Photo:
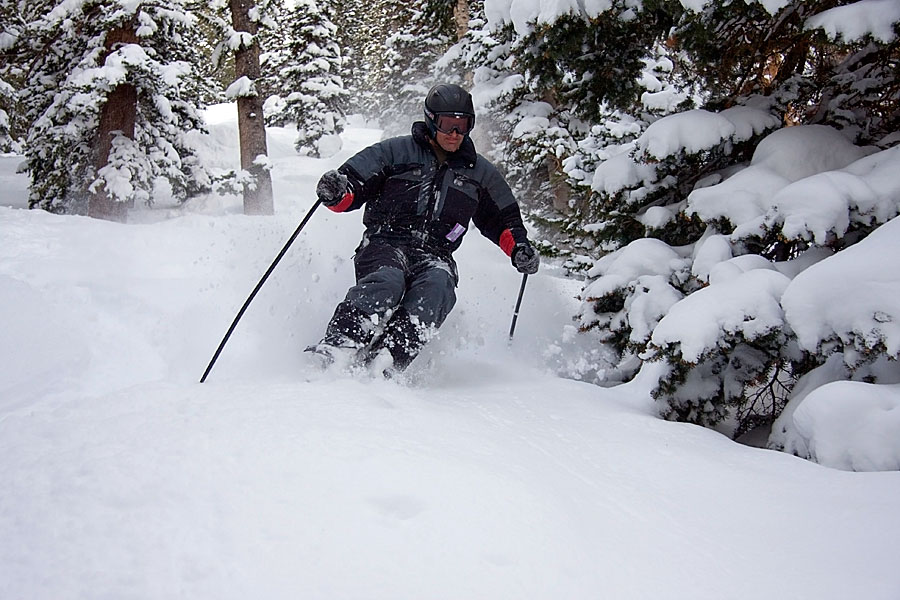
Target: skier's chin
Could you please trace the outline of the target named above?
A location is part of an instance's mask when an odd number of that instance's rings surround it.
[[[439,132],[436,137],[436,140],[442,149],[449,153],[456,152],[460,147],[465,137],[457,135],[443,134]]]

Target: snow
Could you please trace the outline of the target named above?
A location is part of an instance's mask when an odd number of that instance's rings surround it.
[[[822,245],[834,236],[842,237],[849,229],[852,222],[885,222],[900,213],[900,182],[896,176],[896,168],[900,160],[900,147],[894,147],[854,162],[843,169],[824,172],[793,183],[776,194],[772,203],[780,207],[782,230],[789,239],[811,239]]]
[[[895,218],[878,229],[861,242],[807,269],[795,277],[783,300],[784,306],[801,346],[806,350],[817,351],[821,345],[836,336],[862,351],[882,343],[890,357],[900,358],[900,309],[897,304],[900,293],[900,266],[885,257],[897,256],[900,251],[900,219]]]
[[[846,42],[858,41],[870,35],[875,39],[887,44],[892,42],[896,37],[893,26],[900,21],[900,4],[895,0],[860,0],[851,4],[835,7],[815,15],[807,20],[806,29],[823,29],[831,39],[841,38]]]
[[[764,110],[743,106],[728,109],[715,113],[700,109],[686,111],[667,116],[651,124],[637,141],[637,148],[654,158],[662,159],[682,151],[693,154],[715,147],[727,138],[737,142],[744,141],[778,124],[777,117]]]
[[[893,42],[896,36],[893,25],[900,21],[900,4],[895,0],[859,0],[849,4],[828,9],[809,17],[804,25],[808,29],[822,29],[832,39],[841,39],[846,42],[860,41],[868,36],[887,44]],[[530,33],[533,23],[551,24],[564,15],[579,15],[586,19],[593,19],[615,6],[611,0],[486,0],[484,4],[487,20],[495,27],[503,23],[512,23],[517,33],[523,36]],[[790,4],[789,0],[743,0],[747,4],[759,3],[773,17]],[[712,4],[711,0],[679,0],[682,7],[690,12],[699,13]],[[636,0],[625,4],[638,9],[643,8],[641,0]],[[624,11],[621,18],[625,19],[632,11]]]
[[[675,271],[684,268],[685,262],[671,247],[659,240],[651,238],[643,238],[633,242],[621,250],[608,254],[596,261],[587,276],[598,278],[584,290],[585,297],[602,297],[610,293],[615,289],[643,275],[662,275],[668,277]]]
[[[634,161],[627,150],[602,162],[595,170],[591,182],[591,188],[596,191],[602,191],[608,194],[614,194],[627,187],[635,186],[640,183],[650,185],[656,176],[655,168],[651,165]]]
[[[12,47],[15,43],[17,37],[9,32],[4,31],[0,33],[0,50],[7,50]]]
[[[486,16],[490,24],[512,23],[518,35],[525,35],[530,32],[532,23],[549,24],[566,15],[577,15],[587,19],[593,19],[620,4],[610,0],[486,0],[484,4]],[[857,10],[848,11],[841,16],[864,22],[871,19],[873,13],[886,16],[890,14],[889,9],[861,7]],[[775,15],[789,4],[789,0],[744,0],[745,4],[759,3],[770,15]],[[712,4],[711,0],[679,0],[682,7],[690,12],[699,13]],[[624,10],[620,16],[623,20],[633,17],[634,11],[643,9],[643,2],[639,0],[630,0],[623,5],[629,9]],[[894,0],[863,0],[857,4],[882,2],[886,3]],[[829,24],[838,18],[834,17],[827,20]]]
[[[848,470],[872,471],[887,470],[900,471],[900,438],[896,435],[900,427],[900,385],[877,385],[852,381],[838,381],[816,388],[793,413],[793,421],[796,426],[796,435],[801,439],[811,456],[824,463]],[[885,447],[893,447],[893,452],[884,452]]]
[[[743,0],[747,5],[757,2],[763,6],[770,15],[775,15],[786,6],[790,4],[790,0]]]
[[[840,169],[868,154],[866,150],[855,145],[834,128],[820,125],[807,125],[781,129],[766,137],[757,147],[751,162],[753,166],[767,168],[791,181],[795,181],[825,171]]]
[[[0,366],[0,598],[448,598],[756,599],[763,593],[795,598],[895,600],[900,593],[894,550],[900,531],[899,472],[848,473],[777,452],[741,446],[708,429],[659,420],[648,394],[650,368],[629,384],[607,389],[562,378],[553,369],[581,360],[591,338],[571,335],[579,286],[548,263],[528,281],[514,341],[508,345],[507,329],[521,278],[495,246],[472,234],[457,254],[461,277],[458,306],[403,380],[387,381],[364,374],[320,374],[300,349],[315,340],[352,279],[351,257],[361,232],[360,216],[317,211],[247,311],[205,384],[196,382],[239,306],[311,206],[317,177],[381,136],[354,123],[344,132],[342,149],[328,160],[296,156],[293,130],[269,129],[269,146],[277,213],[271,217],[243,217],[238,198],[209,196],[181,206],[157,197],[153,208],[137,208],[126,225],[28,210],[20,156],[0,156]],[[841,468],[897,468],[897,387],[849,390],[824,386],[812,390],[791,415],[818,459]],[[729,257],[720,238],[704,245],[711,286],[682,300],[701,304],[685,318],[718,315],[746,294],[778,295],[787,277]],[[786,297],[802,277],[847,280],[842,296],[816,292],[817,310],[827,303],[852,309],[879,285],[872,256],[896,256],[895,231],[866,239],[844,263],[828,258],[788,283]],[[602,263],[611,275],[641,276],[649,290],[689,263],[681,255],[650,239]],[[218,169],[237,168],[238,154],[234,106],[209,111],[204,158]],[[660,310],[647,295],[631,309],[649,321]],[[884,314],[900,290],[886,282],[879,292]],[[731,275],[712,273],[719,264],[734,264]]]
[[[651,339],[655,346],[664,347],[670,344],[678,344],[683,361],[696,364],[705,355],[717,349],[721,331],[731,334],[738,334],[745,339],[753,340],[783,327],[785,323],[784,314],[779,302],[782,294],[790,281],[785,275],[769,269],[752,269],[745,271],[739,269],[728,277],[716,279],[711,277],[712,284],[688,296],[669,310],[654,330]]]
[[[254,83],[248,76],[241,76],[229,85],[225,91],[226,98],[231,99],[235,99],[241,97],[251,97],[257,94]]]
[[[815,229],[822,232],[830,224],[842,219],[849,222],[848,212],[858,196],[868,195],[865,182],[854,186],[851,179],[859,177],[852,172],[842,179],[840,171],[870,155],[876,149],[856,147],[834,128],[817,125],[782,128],[765,137],[756,148],[749,166],[719,184],[693,190],[688,199],[689,209],[708,222],[724,216],[736,225],[735,238],[754,232],[777,217],[771,212],[778,207],[781,220],[797,217],[787,226],[793,233],[804,224],[804,198],[816,209],[805,211],[808,216],[829,217]],[[889,178],[884,176],[886,165],[896,163],[889,159],[896,151],[888,149],[877,158],[863,162],[855,169],[860,175],[871,174],[887,203],[897,185],[888,182]],[[835,210],[822,210],[823,197],[838,197]],[[856,187],[857,193],[839,191],[848,186]],[[861,197],[859,202],[866,203]]]
[[[777,126],[779,122],[777,117],[767,110],[746,106],[740,106],[727,109],[717,113],[699,109],[685,111],[666,116],[654,122],[632,143],[622,145],[617,148],[619,152],[609,157],[597,166],[591,178],[591,189],[613,196],[625,188],[637,187],[640,183],[646,192],[659,184],[654,164],[662,159],[682,153],[697,153],[709,150],[725,142],[742,142]],[[613,135],[634,134],[634,123],[606,123]],[[747,207],[747,201],[740,199],[730,202],[730,206]],[[714,205],[717,210],[722,204],[720,194],[716,193]],[[752,212],[752,216],[760,216],[761,208]],[[567,172],[571,175],[575,173],[569,165]],[[762,201],[755,201],[748,206],[759,205]]]

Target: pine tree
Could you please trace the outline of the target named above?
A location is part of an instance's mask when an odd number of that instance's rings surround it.
[[[618,209],[621,215],[635,192],[650,193],[653,208],[672,206],[668,219],[652,218],[647,204],[634,214],[635,236],[654,235],[680,247],[698,247],[701,234],[727,235],[728,256],[750,255],[766,266],[769,260],[788,260],[817,243],[837,249],[856,242],[897,212],[886,206],[878,210],[880,216],[856,214],[852,203],[848,208],[849,230],[836,225],[828,234],[803,231],[784,232],[782,212],[789,203],[783,202],[757,228],[733,222],[711,210],[698,212],[688,200],[692,190],[726,180],[744,167],[762,137],[785,122],[793,124],[827,123],[861,143],[876,142],[897,126],[897,38],[887,43],[869,39],[840,43],[808,26],[810,17],[838,3],[830,2],[793,2],[771,13],[759,3],[711,2],[701,13],[686,13],[676,31],[675,42],[690,59],[689,66],[706,95],[704,105],[711,119],[729,115],[731,111],[763,110],[758,129],[726,135],[710,146],[695,152],[655,153],[638,140],[628,157],[636,169],[648,174],[643,180],[611,197],[607,215]],[[733,421],[735,437],[759,423],[770,423],[780,413],[794,381],[826,358],[801,354],[788,325],[767,331],[722,328],[714,345],[687,360],[682,354],[680,340],[665,346],[638,345],[633,352],[647,360],[664,360],[669,367],[654,393],[663,416],[712,426],[727,418]],[[694,289],[679,288],[686,294],[707,294],[706,281],[690,278],[685,281]],[[676,235],[678,226],[693,223],[692,233]],[[747,305],[744,319],[752,324],[755,306]],[[630,337],[628,320],[620,321],[623,334]],[[655,232],[647,225],[652,222],[667,223]],[[759,299],[759,307],[767,303],[773,312],[772,299]],[[599,167],[592,178],[597,190]],[[747,298],[759,286],[747,290]]]
[[[17,71],[16,48],[22,27],[18,4],[12,0],[0,0],[0,57],[0,152],[20,151],[14,123],[16,113],[17,93],[14,85],[10,82],[22,77]]]
[[[368,54],[372,45],[370,41],[372,26],[369,20],[373,3],[361,3],[354,0],[329,0],[336,29],[336,40],[341,50],[342,62],[341,76],[345,88],[348,92],[346,112],[361,114],[370,112],[366,105],[365,93],[369,86],[370,61]]]
[[[512,31],[508,25],[485,34],[503,38],[504,61],[493,77],[504,85],[498,97],[506,111],[491,111],[506,123],[498,129],[513,185],[538,200],[528,211],[553,250],[568,255],[567,267],[587,273],[579,325],[600,332],[604,343],[616,351],[613,364],[600,365],[608,380],[628,380],[646,360],[663,360],[668,368],[656,391],[661,412],[668,417],[711,425],[726,417],[736,420],[736,433],[778,415],[792,382],[818,362],[798,353],[789,327],[771,331],[722,330],[714,349],[685,358],[677,338],[655,347],[650,340],[669,310],[709,287],[709,273],[696,270],[692,254],[718,244],[721,256],[752,259],[760,270],[772,260],[788,260],[825,239],[832,250],[854,243],[896,213],[893,206],[880,206],[877,214],[859,214],[849,205],[847,232],[835,227],[826,232],[786,231],[775,206],[758,227],[745,227],[738,233],[726,215],[698,212],[688,200],[695,190],[727,181],[746,167],[760,140],[785,124],[827,123],[861,144],[891,144],[888,134],[898,128],[898,36],[888,39],[835,40],[811,25],[811,17],[846,1],[833,0],[773,3],[712,0],[686,8],[682,2],[648,0],[639,4],[614,0],[604,11],[584,4],[551,22],[533,22],[528,30]],[[689,123],[702,123],[708,138],[699,147],[665,147],[666,127],[677,126],[682,113]],[[652,240],[666,269],[622,270],[631,251]],[[571,190],[565,207],[554,186],[554,172]],[[748,316],[760,307],[747,305]]]
[[[347,49],[346,84],[353,96],[352,107],[367,117],[378,120],[384,129],[386,136],[408,133],[411,120],[421,119],[422,101],[429,88],[436,82],[434,71],[436,62],[455,39],[456,26],[453,20],[453,6],[442,0],[376,0],[363,6],[348,6],[346,1],[338,0],[335,6],[335,21],[342,47]]]
[[[869,36],[856,40],[829,39],[821,29],[809,26],[815,16],[831,8],[852,2],[835,0],[792,1],[771,14],[761,3],[736,3],[719,1],[709,3],[702,12],[686,14],[676,33],[678,42],[693,58],[697,75],[711,95],[709,106],[719,108],[727,107],[755,94],[774,98],[786,121],[791,124],[829,124],[845,131],[861,144],[877,142],[886,134],[896,130],[900,121],[897,111],[900,100],[900,41],[896,35],[891,41],[873,39]]]
[[[176,198],[185,198],[210,186],[209,176],[199,163],[186,133],[204,127],[194,99],[202,83],[195,78],[191,63],[195,19],[179,0],[156,3],[123,3],[115,1],[53,2],[46,0],[24,4],[21,54],[27,62],[21,92],[24,121],[29,125],[26,143],[27,167],[31,176],[30,206],[63,213],[88,213],[93,198],[101,195],[108,200],[109,218],[123,218],[125,208],[137,202],[152,203],[152,193],[159,179],[167,180]],[[112,93],[117,89],[131,96],[133,104],[133,132],[113,128],[108,138],[98,138],[104,109]]]
[[[385,135],[408,134],[410,122],[422,119],[423,100],[430,88],[436,83],[434,68],[437,61],[455,39],[456,26],[453,20],[452,6],[445,1],[433,0],[419,0],[415,2],[395,2],[396,26],[384,40],[385,61],[384,65],[385,75],[382,91],[376,98],[375,107],[382,116]]]
[[[300,154],[317,157],[330,155],[340,149],[340,134],[345,126],[344,107],[347,95],[341,75],[344,62],[336,38],[337,28],[331,20],[331,11],[327,3],[310,0],[299,0],[294,6],[286,9],[284,18],[278,19],[279,24],[265,40],[273,45],[264,63],[271,94],[267,104],[267,124],[283,126],[288,123],[296,124],[298,131],[296,149]]]
[[[9,113],[0,107],[0,152],[9,152],[17,149],[17,145],[12,137]],[[13,103],[15,91],[13,87],[0,78],[0,106],[7,106]]]

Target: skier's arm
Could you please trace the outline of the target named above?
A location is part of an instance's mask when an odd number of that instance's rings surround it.
[[[494,167],[490,166],[484,181],[478,208],[473,218],[473,222],[483,235],[501,248],[510,257],[517,243],[528,243],[527,234],[522,219],[520,209],[509,186],[500,174]]]
[[[495,168],[491,165],[485,178],[478,209],[473,217],[473,221],[482,233],[501,248],[509,256],[514,267],[521,273],[533,274],[537,272],[540,260],[536,251],[528,239],[522,220],[520,209],[507,183]]]
[[[377,192],[383,182],[387,168],[392,162],[392,150],[389,141],[385,141],[369,146],[352,157],[339,167],[337,171],[347,177],[347,189],[339,202],[333,206],[328,207],[335,212],[345,212],[361,208],[370,197]]]

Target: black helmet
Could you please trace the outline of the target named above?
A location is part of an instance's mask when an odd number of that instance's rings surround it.
[[[426,122],[432,135],[439,130],[445,133],[450,133],[455,128],[460,134],[467,135],[474,126],[475,114],[471,95],[463,88],[454,84],[439,84],[432,87],[426,95],[424,112]],[[441,120],[442,115],[450,118]]]

